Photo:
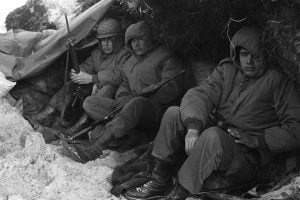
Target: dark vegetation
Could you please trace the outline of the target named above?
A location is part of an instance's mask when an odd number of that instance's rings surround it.
[[[300,0],[162,0],[119,0],[112,8],[107,15],[121,19],[124,29],[131,23],[144,19],[149,23],[156,34],[158,42],[165,44],[175,51],[177,55],[187,62],[191,60],[209,61],[215,63],[228,56],[229,54],[228,50],[229,40],[238,29],[246,25],[251,26],[258,26],[264,30],[264,34],[263,41],[265,56],[269,65],[286,73],[292,79],[297,80],[297,71],[300,66],[299,57],[300,50],[297,55],[297,51],[293,45],[297,39],[294,35],[300,31]],[[80,0],[83,4],[83,11],[100,0],[92,0],[86,1]]]
[[[55,23],[50,23],[48,19],[47,12],[46,8],[42,5],[42,1],[40,0],[31,0],[25,5],[16,9],[8,14],[5,21],[7,30],[14,29],[22,29],[30,31],[41,31],[45,29],[55,29],[56,27]]]
[[[295,33],[300,30],[300,0],[162,0],[118,0],[107,13],[107,17],[113,17],[119,19],[122,23],[124,31],[129,24],[143,19],[149,22],[155,33],[157,41],[165,44],[175,51],[177,55],[186,61],[192,60],[209,61],[215,63],[228,56],[228,41],[235,31],[245,25],[262,27],[265,32],[264,39],[265,54],[271,66],[278,68],[288,74],[292,79],[296,79],[297,70],[300,65],[296,50],[293,46],[295,39]],[[30,0],[26,5],[19,8],[10,13],[7,17],[6,22],[7,29],[16,28],[21,28],[26,30],[39,31],[48,28],[55,28],[55,26],[48,21],[47,16],[46,8],[41,4],[41,0]],[[81,13],[101,0],[78,0],[81,5]],[[85,40],[78,45],[83,45],[89,42],[95,33],[96,27]]]

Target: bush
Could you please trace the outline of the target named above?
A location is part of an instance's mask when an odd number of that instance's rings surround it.
[[[261,1],[247,0],[164,0],[120,0],[122,6],[126,6],[128,11],[136,18],[146,19],[155,31],[159,41],[167,45],[185,60],[193,59],[206,60],[217,62],[223,58],[229,56],[228,45],[228,41],[237,30],[246,25],[261,27],[264,31],[264,36],[263,43],[266,57],[269,65],[277,68],[285,72],[292,78],[297,74],[297,70],[300,66],[293,44],[295,37],[295,32],[300,30],[300,0],[285,1],[277,0],[267,0]]]
[[[47,13],[47,9],[42,5],[42,1],[40,0],[33,0],[28,3],[28,4],[18,8],[8,14],[5,21],[7,30],[14,29],[22,29],[30,31],[41,31],[45,29],[56,29],[56,28],[55,24],[51,23],[49,23]]]

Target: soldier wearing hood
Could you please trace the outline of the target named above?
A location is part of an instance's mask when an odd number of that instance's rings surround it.
[[[178,77],[167,84],[149,98],[142,97],[137,95],[151,90],[159,84],[169,79],[182,70],[181,64],[166,47],[162,46],[157,47],[154,42],[150,27],[143,21],[128,26],[125,35],[125,42],[128,48],[132,50],[133,55],[126,61],[122,69],[122,73],[123,81],[118,89],[116,93],[115,100],[95,96],[86,100],[84,108],[90,117],[95,120],[101,120],[110,112],[118,108],[123,108],[114,118],[98,131],[92,131],[92,141],[86,144],[70,144],[64,143],[65,148],[68,150],[72,158],[80,162],[85,162],[96,159],[102,154],[102,150],[108,148],[112,142],[121,140],[130,134],[137,128],[147,131],[152,130],[157,130],[163,113],[171,103],[179,97],[182,92],[182,77]]]
[[[164,114],[159,131],[153,144],[152,154],[155,159],[155,165],[148,182],[141,186],[128,191],[123,195],[128,199],[158,199],[165,195],[165,199],[184,199],[190,194],[197,194],[202,190],[204,181],[215,172],[221,172],[235,183],[247,182],[257,178],[259,169],[269,163],[279,153],[299,148],[300,144],[300,99],[294,88],[294,83],[281,73],[265,66],[260,45],[261,30],[250,27],[244,27],[235,34],[231,41],[230,52],[231,57],[222,61],[205,83],[189,90],[183,98],[180,107],[170,107]],[[178,172],[178,183],[174,188],[171,176],[170,168],[180,161],[184,161]],[[209,115],[214,110],[219,119],[223,119],[222,123],[212,124],[209,119]]]

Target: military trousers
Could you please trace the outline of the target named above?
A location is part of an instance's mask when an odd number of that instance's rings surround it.
[[[159,105],[146,98],[142,97],[135,97],[129,101],[121,110],[112,120],[105,125],[105,130],[114,135],[114,137],[118,138],[122,137],[131,133],[133,129],[138,128],[146,130],[152,130],[159,127],[159,123],[162,116],[163,112]],[[113,104],[116,100],[101,97],[99,96],[90,96],[84,101],[83,107],[86,112],[92,119],[97,120],[103,119],[106,116],[113,111]]]
[[[188,156],[185,153],[185,135],[187,131],[181,119],[180,111],[179,107],[170,107],[163,116],[159,131],[154,141],[152,155],[155,157],[165,161],[173,162],[184,157],[185,159],[178,172],[178,182],[191,193],[196,194],[201,191],[204,181],[215,171],[219,170],[225,173],[226,176],[230,176],[233,181],[241,182],[254,180],[257,174],[257,165],[247,158],[248,156],[243,145],[235,143],[233,138],[228,135],[225,131],[217,127],[212,127],[208,128],[201,133],[194,147]]]
[[[71,81],[70,81],[57,92],[51,99],[49,103],[49,105],[59,111],[61,111],[64,105],[67,107],[73,102],[75,98],[80,98],[76,100],[79,100],[82,105],[85,100],[85,99],[91,95],[93,86],[92,84],[80,85],[80,90],[78,90],[78,84],[76,84]],[[105,85],[97,90],[92,96],[98,96],[113,99],[117,88],[114,86],[109,85]],[[79,95],[79,97],[76,97],[76,95]]]

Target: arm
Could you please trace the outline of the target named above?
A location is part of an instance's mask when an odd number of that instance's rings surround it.
[[[97,75],[98,80],[101,85],[108,85],[119,86],[122,82],[122,81],[121,73],[123,65],[128,59],[131,55],[129,51],[124,49],[122,49],[116,57],[115,61],[111,64],[114,65],[110,67],[109,66],[107,70],[99,71]]]
[[[183,75],[177,77],[161,88],[154,94],[151,97],[152,100],[161,104],[166,104],[170,103],[176,99],[181,93],[183,88]],[[158,85],[167,80],[168,80],[180,71],[182,70],[182,67],[180,66],[180,62],[176,61],[173,57],[168,57],[162,64],[162,68],[161,79],[159,83],[156,84]],[[153,87],[155,85],[150,85],[149,88]],[[147,89],[146,87],[144,92],[144,89],[143,91],[144,93]]]
[[[299,93],[295,90],[294,83],[286,78],[275,77],[274,82],[277,82],[273,84],[274,92],[274,108],[280,121],[279,125],[271,127],[265,130],[263,135],[259,137],[259,141],[265,142],[268,148],[273,152],[282,152],[298,148],[300,147],[300,100]]]
[[[95,52],[92,52],[92,55],[85,60],[84,62],[79,65],[80,69],[80,71],[85,72],[89,74],[94,74],[96,73],[94,68],[93,53]]]
[[[126,73],[122,71],[122,75],[121,73],[122,78],[122,82],[117,91],[115,96],[116,98],[117,99],[123,96],[126,96],[131,94],[131,89],[130,89],[128,80],[125,74]]]
[[[95,52],[96,51],[93,51],[91,56],[87,58],[84,62],[79,65],[80,69],[80,71],[77,75],[73,69],[72,69],[70,73],[70,78],[71,76],[72,81],[78,84],[86,84],[93,83],[97,81],[97,77],[95,77],[96,73],[94,67],[94,63],[93,59]]]
[[[223,85],[224,79],[223,75],[224,65],[217,67],[214,71],[201,85],[191,89],[186,93],[182,100],[180,107],[181,113],[181,117],[187,129],[193,129],[201,131],[208,126],[208,118],[209,114],[218,104],[221,98],[223,90]]]

